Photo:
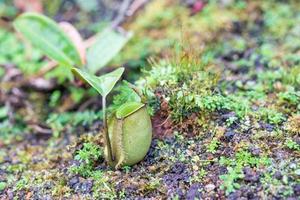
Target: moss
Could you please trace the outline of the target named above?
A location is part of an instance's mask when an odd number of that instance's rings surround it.
[[[258,111],[257,116],[258,118],[264,120],[264,121],[272,124],[277,125],[281,124],[287,118],[282,113],[277,111],[273,109],[267,108],[262,108]]]
[[[265,156],[259,157],[253,156],[250,152],[243,150],[241,150],[236,153],[234,158],[233,159],[222,157],[220,159],[220,164],[223,165],[227,166],[227,173],[223,175],[220,176],[220,179],[224,181],[223,182],[221,186],[221,189],[225,190],[226,194],[228,195],[241,187],[240,183],[236,182],[241,179],[245,177],[244,176],[242,169],[247,166],[253,167],[257,167],[258,168],[262,166],[267,166],[271,164],[270,160],[269,158]]]
[[[293,135],[297,134],[298,132],[299,134],[300,126],[300,122],[299,124],[300,119],[300,115],[295,114],[295,115],[292,116],[288,118],[288,120],[286,124],[286,129]]]
[[[77,151],[75,156],[74,159],[81,162],[79,166],[72,166],[70,169],[71,172],[77,174],[79,174],[84,177],[90,177],[94,175],[94,167],[96,162],[102,157],[103,157],[103,150],[99,148],[99,146],[92,143],[84,143],[83,146],[83,148]]]

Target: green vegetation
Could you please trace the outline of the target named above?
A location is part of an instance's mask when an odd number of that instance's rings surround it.
[[[283,114],[275,110],[266,108],[264,108],[258,111],[258,117],[259,117],[263,120],[269,123],[274,124],[278,124],[282,122],[286,119]]]
[[[79,166],[75,166],[70,169],[73,173],[79,174],[82,176],[87,177],[91,177],[93,174],[95,164],[102,156],[103,158],[103,153],[101,149],[97,145],[90,143],[84,143],[83,146],[83,148],[76,152],[74,159],[80,161],[81,164]]]
[[[300,151],[300,145],[296,142],[289,138],[287,138],[285,142],[286,147],[292,150]]]
[[[211,153],[216,153],[216,151],[220,143],[217,139],[214,138],[214,140],[213,138],[207,148],[207,151]]]
[[[102,118],[102,112],[98,112],[85,110],[84,112],[68,112],[57,114],[59,113],[53,113],[49,115],[47,121],[46,119],[47,126],[48,124],[51,128],[53,132],[53,136],[58,137],[61,133],[62,132],[67,129],[75,131],[74,128],[75,127],[79,125],[88,126],[92,125],[93,123],[94,122]]]
[[[242,171],[243,168],[248,166],[251,167],[257,167],[257,168],[270,165],[270,159],[266,157],[256,157],[252,155],[247,151],[241,150],[235,154],[235,158],[232,159],[223,157],[220,158],[220,164],[226,166],[228,171],[227,174],[221,175],[219,179],[223,180],[223,184],[221,185],[221,189],[224,189],[227,195],[234,191],[240,188],[240,184],[237,181],[242,178],[244,178],[244,175]]]

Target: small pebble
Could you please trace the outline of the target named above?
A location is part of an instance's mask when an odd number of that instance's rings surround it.
[[[72,178],[71,178],[69,182],[69,184],[71,187],[75,185],[75,184],[79,182],[79,178],[76,176]]]
[[[229,195],[228,198],[230,200],[236,200],[241,198],[242,194],[243,193],[239,190],[238,190],[234,192]]]
[[[282,175],[280,171],[276,171],[274,175],[274,179],[275,178],[279,180],[282,179]]]
[[[90,193],[92,189],[93,185],[93,181],[89,180],[84,182],[83,182],[81,186],[81,189],[82,193]]]
[[[209,185],[205,185],[205,190],[208,192],[210,192],[214,190],[215,189],[215,185],[213,184],[207,184]]]
[[[243,171],[244,171],[244,180],[250,182],[258,182],[259,180],[259,176],[253,169],[249,167],[245,167]]]
[[[148,167],[148,170],[152,172],[154,172],[156,170],[156,166],[152,165]]]
[[[192,185],[191,185],[187,193],[186,198],[188,200],[200,199],[200,198],[201,192],[200,194],[199,190],[201,187],[201,185],[199,184],[194,184]]]
[[[229,141],[228,142],[232,140],[235,134],[233,131],[226,131],[224,135],[224,136],[225,141]]]
[[[294,192],[297,196],[300,196],[300,184],[296,184],[293,188]]]
[[[8,200],[9,199],[13,199],[14,197],[13,191],[12,190],[8,190],[7,193]]]
[[[251,148],[251,153],[255,156],[259,156],[261,152],[260,148],[256,147],[252,147],[254,148]]]

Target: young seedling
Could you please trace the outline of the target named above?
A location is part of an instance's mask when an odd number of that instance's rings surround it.
[[[144,103],[136,102],[125,103],[118,108],[116,112],[111,114],[109,120],[106,111],[106,98],[122,75],[125,68],[120,68],[101,76],[95,76],[94,73],[107,64],[119,51],[125,44],[131,36],[123,37],[108,29],[100,34],[100,38],[87,52],[86,60],[87,58],[86,69],[78,68],[83,66],[85,62],[85,56],[84,48],[79,48],[77,43],[80,38],[73,27],[63,25],[63,28],[69,30],[67,35],[57,23],[43,15],[32,13],[25,13],[16,19],[14,23],[15,28],[36,47],[58,63],[71,69],[74,74],[78,76],[94,88],[102,96],[103,118],[103,125],[105,144],[105,156],[109,165],[115,168],[119,168],[123,166],[130,166],[142,160],[148,151],[151,143],[152,135],[152,129],[150,117]],[[134,86],[132,86],[134,90],[140,94]]]
[[[102,96],[102,100],[103,120],[103,125],[105,142],[107,147],[108,158],[112,161],[115,160],[113,155],[112,152],[110,139],[108,133],[107,123],[106,106],[106,97],[110,92],[112,90],[116,83],[120,78],[124,71],[124,68],[120,68],[110,73],[108,73],[99,77],[96,76],[88,73],[88,72],[75,68],[71,70],[89,84],[95,89],[96,89],[98,93]]]
[[[151,143],[152,135],[152,129],[150,117],[144,103],[136,102],[131,102],[123,104],[111,115],[109,119],[107,118],[106,109],[106,97],[110,92],[123,73],[124,68],[120,68],[110,73],[98,77],[87,72],[77,68],[73,68],[72,71],[80,77],[95,89],[97,90],[102,97],[103,117],[103,123],[105,143],[105,156],[109,165],[117,169],[123,166],[129,166],[135,164],[143,159],[148,151]]]

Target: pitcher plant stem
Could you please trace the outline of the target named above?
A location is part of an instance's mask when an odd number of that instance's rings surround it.
[[[110,161],[114,161],[114,158],[112,152],[111,142],[109,136],[107,123],[106,106],[106,97],[103,96],[102,99],[103,116],[103,122],[104,136],[105,142],[107,146],[108,153],[108,157],[112,160]]]

